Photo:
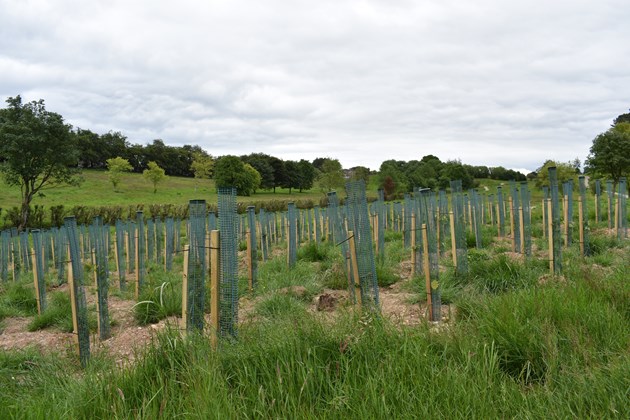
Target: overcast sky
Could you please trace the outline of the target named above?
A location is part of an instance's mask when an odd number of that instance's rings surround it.
[[[337,157],[345,167],[364,165],[376,170],[385,159],[413,160],[428,154],[472,164],[533,170],[548,158],[564,161],[586,157],[594,136],[610,127],[613,118],[630,109],[630,6],[626,0],[431,1],[253,0],[244,1],[184,0],[110,0],[106,1],[0,0],[0,99],[21,94],[25,101],[44,99],[48,110],[60,113],[71,125],[101,133],[120,130],[133,143],[145,144],[159,138],[171,145],[198,144],[213,155],[262,152],[286,159]]]

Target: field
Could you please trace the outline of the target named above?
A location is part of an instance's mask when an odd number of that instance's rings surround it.
[[[183,335],[180,330],[183,254],[176,254],[171,272],[156,262],[149,263],[147,283],[136,300],[132,288],[119,290],[115,262],[111,260],[110,307],[112,338],[101,342],[96,336],[95,303],[96,289],[91,281],[86,288],[90,319],[92,354],[89,364],[83,369],[76,354],[67,282],[59,283],[53,266],[47,276],[48,310],[39,316],[31,273],[0,285],[0,418],[170,418],[180,416],[197,418],[414,418],[430,416],[462,418],[522,417],[527,418],[629,418],[630,376],[630,240],[618,240],[603,222],[590,221],[590,256],[581,257],[577,241],[563,250],[563,274],[550,275],[540,209],[532,214],[532,256],[512,252],[510,235],[497,237],[497,227],[488,222],[481,227],[484,247],[476,249],[474,235],[467,233],[468,273],[456,273],[448,246],[441,255],[439,277],[442,301],[442,322],[428,322],[424,276],[411,274],[411,248],[404,246],[403,233],[391,227],[385,231],[385,256],[376,263],[381,308],[376,314],[351,303],[339,244],[304,240],[300,245],[295,266],[287,268],[287,241],[278,240],[266,262],[259,255],[258,288],[248,291],[244,245],[239,246],[239,301],[238,340],[223,340],[215,351],[209,340],[210,333]],[[84,273],[90,277],[95,269],[87,262]],[[191,184],[179,187],[182,195],[190,193]],[[97,195],[84,202],[100,203]],[[216,196],[208,185],[206,194]]]

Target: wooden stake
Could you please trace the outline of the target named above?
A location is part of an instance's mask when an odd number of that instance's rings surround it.
[[[552,205],[552,201],[550,197],[547,201],[548,216],[547,219],[548,238],[549,250],[549,263],[550,271],[553,276],[554,272],[554,237],[553,228]]]
[[[135,241],[135,299],[138,300],[139,298],[139,279],[140,275],[139,262],[139,243],[138,232],[136,232]]]
[[[185,333],[188,328],[187,320],[188,322],[188,275],[189,249],[189,245],[185,245],[183,251],[183,264],[182,299],[182,311],[181,328]]]
[[[101,337],[102,323],[99,307],[98,290],[98,275],[97,271],[96,262],[95,249],[92,249],[91,254],[91,259],[93,275],[94,285],[97,290],[97,297],[95,300],[97,316],[97,328],[98,336]]]
[[[38,280],[39,280],[36,260],[35,251],[36,250],[32,249],[32,262],[34,279],[35,295],[36,297],[38,314],[40,315],[42,314],[40,298],[39,284]]]
[[[423,252],[423,260],[425,279],[426,294],[429,319],[431,321],[435,320],[434,319],[432,304],[431,289],[430,266],[427,225],[422,223]]]
[[[73,272],[70,249],[69,244],[67,250],[68,260],[67,267],[69,290],[70,290],[71,308],[73,327],[73,339],[77,347],[77,353],[79,353],[78,325],[78,313],[76,304],[76,300],[74,283]]]
[[[546,202],[545,204],[546,199],[542,199],[541,211],[542,213],[542,230],[543,238],[546,238],[547,236],[546,225],[546,215],[545,217]]]
[[[417,271],[416,250],[416,217],[415,213],[412,213],[411,218],[411,262],[412,268],[411,277],[413,277]]]
[[[358,299],[363,307],[363,302],[361,293],[359,273],[358,266],[355,239],[353,231],[348,231],[349,241],[349,250],[350,256],[353,275],[354,280],[359,283],[355,283],[351,278],[351,284],[349,284],[349,287],[355,287],[355,297],[358,292]]]
[[[220,291],[219,287],[220,273],[220,234],[218,230],[211,230],[210,242],[211,246],[210,251],[211,255],[210,274],[211,285],[210,290],[211,294],[210,305],[211,306],[210,319],[211,335],[210,333],[212,347],[216,350],[218,342],[219,320],[219,313]]]
[[[580,232],[580,254],[583,258],[584,254],[584,213],[582,210],[582,195],[578,196],[578,224],[579,224],[578,228]]]
[[[519,229],[520,227],[520,252],[524,254],[525,252],[525,239],[524,218],[524,214],[523,207],[519,207],[519,220],[520,224]]]
[[[452,258],[454,267],[457,268],[457,260],[456,243],[455,224],[454,215],[453,211],[450,211],[449,214],[450,221],[451,239]]]

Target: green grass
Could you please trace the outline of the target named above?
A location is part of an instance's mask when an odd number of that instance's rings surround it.
[[[0,320],[8,317],[31,316],[37,314],[37,302],[33,285],[31,281],[26,280],[26,276],[22,276],[19,281],[6,283],[0,283]]]

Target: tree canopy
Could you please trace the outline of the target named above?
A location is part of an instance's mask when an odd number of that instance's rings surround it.
[[[0,162],[0,169],[8,185],[20,186],[22,199],[20,229],[27,226],[30,210],[30,204],[35,195],[46,189],[65,184],[77,184],[80,180],[77,167],[77,148],[71,133],[71,126],[65,123],[61,115],[46,110],[43,100],[22,103],[20,95],[6,99],[8,107],[0,110]]]
[[[610,177],[615,184],[619,182],[620,178],[624,176],[630,176],[630,122],[619,122],[607,131],[596,136],[590,149],[589,155],[586,161],[587,171],[592,174]]]
[[[157,191],[157,187],[158,183],[162,182],[166,177],[164,169],[159,166],[156,162],[150,161],[148,164],[148,168],[143,171],[143,175],[145,179],[152,183],[154,188],[153,193],[155,194]]]
[[[219,158],[215,165],[215,183],[218,188],[227,187],[233,187],[237,189],[237,194],[248,196],[256,191],[257,188],[260,188],[261,178],[260,174],[255,169],[252,165],[244,164],[238,156],[227,155]]]
[[[107,159],[106,163],[107,165],[109,178],[113,185],[114,189],[116,189],[120,182],[122,178],[122,174],[125,172],[130,172],[133,168],[129,162],[125,158],[120,157],[113,158]]]

